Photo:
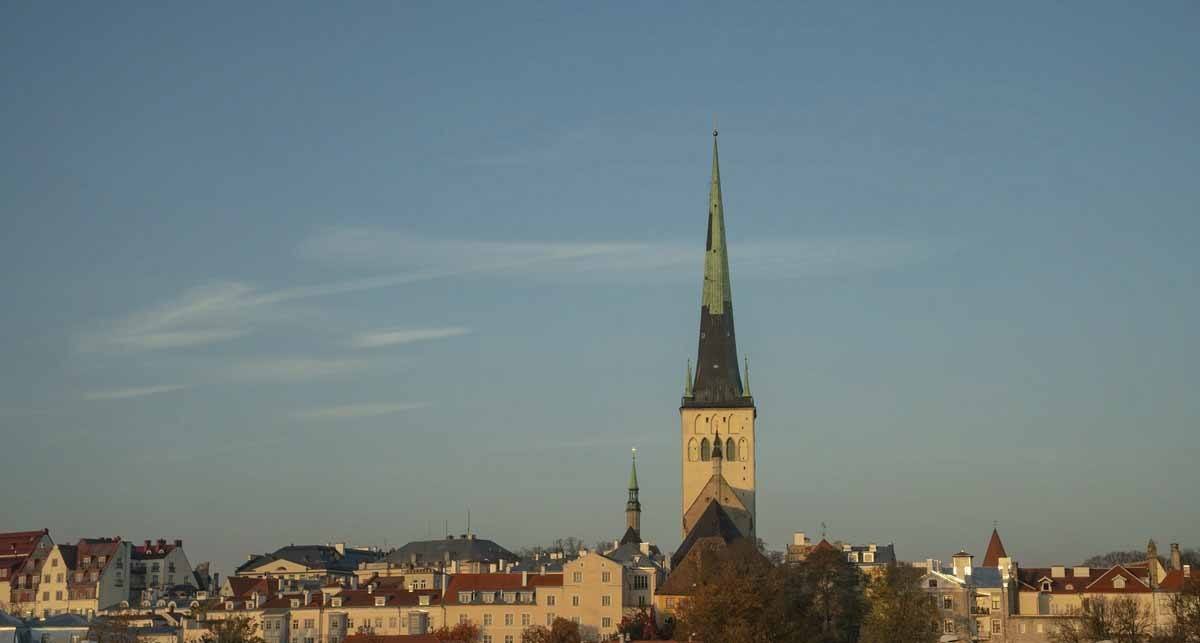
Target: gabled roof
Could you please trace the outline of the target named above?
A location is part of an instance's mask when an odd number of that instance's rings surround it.
[[[1184,576],[1183,570],[1169,570],[1160,583],[1158,588],[1168,592],[1177,592],[1181,591],[1189,584],[1195,584],[1200,587],[1200,573],[1196,570],[1191,570],[1191,577]]]
[[[301,565],[309,569],[339,571],[346,572],[356,570],[360,562],[373,562],[383,556],[377,552],[362,549],[346,548],[341,552],[333,545],[296,545],[292,544],[281,548],[269,554],[263,554],[250,559],[236,569],[235,574],[252,570],[274,561],[282,560]]]
[[[999,559],[1008,557],[1002,542],[998,534],[998,530],[994,528],[993,532],[989,541],[984,558],[981,564],[982,567],[999,567]]]
[[[704,539],[718,539],[727,545],[744,536],[722,506],[715,499],[710,501],[705,510],[693,525],[691,530],[671,559],[673,569],[682,561],[697,542]]]
[[[1061,575],[1054,575],[1055,568],[1018,568],[1018,577],[1021,591],[1042,591],[1042,582],[1050,581],[1050,593],[1075,594],[1087,592],[1096,593],[1127,593],[1150,592],[1150,587],[1141,579],[1149,576],[1149,569],[1144,567],[1117,565],[1106,569],[1088,569],[1087,574],[1076,574],[1076,568],[1063,566]],[[1120,588],[1113,586],[1113,580],[1119,576],[1125,578],[1125,587]]]
[[[641,540],[640,533],[631,526],[629,526],[617,545],[634,544],[640,544]]]
[[[722,538],[715,536],[698,539],[683,558],[673,565],[667,580],[657,589],[656,594],[674,596],[686,596],[691,594],[697,584],[703,580],[702,572],[704,565],[715,564],[719,565],[730,561],[753,562],[766,566],[771,564],[758,549],[756,544],[748,538],[740,536],[727,543]]]
[[[25,557],[33,553],[44,536],[48,536],[48,529],[44,529],[36,531],[12,532],[0,533],[0,557],[17,556]]]
[[[233,600],[249,598],[255,592],[263,596],[270,596],[276,594],[279,589],[279,580],[272,578],[252,578],[231,576],[227,578]]]

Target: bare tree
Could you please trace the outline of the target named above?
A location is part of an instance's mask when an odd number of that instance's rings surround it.
[[[1092,643],[1096,641],[1110,640],[1116,643],[1146,643],[1150,638],[1152,624],[1149,610],[1141,605],[1135,600],[1127,597],[1112,599],[1097,597],[1083,599],[1082,608],[1068,618],[1064,619],[1050,636],[1051,643]]]

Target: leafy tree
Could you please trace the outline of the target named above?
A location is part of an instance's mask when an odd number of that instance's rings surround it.
[[[203,643],[265,643],[263,638],[256,633],[257,625],[255,620],[249,617],[234,617],[227,619],[206,621],[206,625],[209,632],[202,637]]]
[[[619,635],[626,635],[633,640],[656,640],[660,638],[653,613],[648,609],[642,609],[631,616],[627,615],[623,617],[617,628]]]
[[[1049,636],[1051,643],[1091,643],[1095,641],[1110,640],[1116,643],[1144,643],[1150,639],[1151,623],[1149,611],[1130,598],[1109,599],[1099,597],[1082,599],[1082,609],[1070,617],[1063,620]]]
[[[550,643],[551,631],[546,626],[534,625],[524,629],[521,635],[521,643]]]
[[[803,562],[784,568],[783,598],[789,599],[788,608],[804,613],[802,631],[809,640],[825,642],[851,642],[857,640],[864,612],[866,608],[863,598],[864,579],[857,567],[847,561],[839,550],[821,549],[810,553]]]
[[[439,641],[443,641],[459,643],[475,643],[481,639],[481,629],[477,624],[469,623],[459,623],[452,626],[443,626],[429,633]]]
[[[938,633],[930,624],[937,620],[937,610],[919,584],[922,574],[919,570],[908,566],[890,565],[882,576],[872,580],[867,591],[870,608],[862,624],[860,643],[931,643],[937,640]]]

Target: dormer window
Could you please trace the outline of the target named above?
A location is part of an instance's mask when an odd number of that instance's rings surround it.
[[[385,606],[386,602],[386,597],[382,596],[375,596],[374,599],[374,605],[377,607],[381,607]]]
[[[1052,588],[1052,584],[1050,580],[1043,580],[1041,583],[1041,591],[1045,592],[1049,592]]]
[[[291,600],[290,598],[290,607],[294,608],[298,608],[300,605],[300,600],[296,598],[292,598]]]
[[[225,609],[228,610],[233,610],[234,608],[234,603],[231,601],[227,601],[225,604]]]
[[[516,592],[503,592],[503,601],[506,603],[511,604],[516,602]]]
[[[928,583],[928,587],[931,588],[937,588],[938,584],[936,579],[929,579]]]
[[[331,598],[331,606],[337,608],[342,607],[342,598],[339,596],[335,596]]]
[[[482,596],[483,602],[489,604],[494,602],[495,598],[495,592],[484,592]]]
[[[1125,581],[1124,577],[1118,576],[1113,579],[1112,585],[1113,584],[1114,589],[1123,589],[1125,586]]]
[[[472,592],[467,592],[459,592],[458,599],[460,603],[472,603]]]
[[[851,552],[847,554],[847,558],[848,562],[854,563],[858,563],[858,552]]]

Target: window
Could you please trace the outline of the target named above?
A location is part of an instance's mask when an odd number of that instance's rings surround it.
[[[56,594],[55,599],[61,601],[63,598],[63,593],[60,589],[59,591],[56,591]]]
[[[342,597],[336,596],[331,598],[331,607],[338,608],[342,607]]]
[[[547,626],[551,626],[556,617],[554,612],[547,613],[546,624]]]
[[[573,583],[582,583],[582,572],[574,572],[572,575],[572,579]]]
[[[1044,580],[1041,584],[1041,591],[1047,592],[1051,591],[1052,585],[1050,580]]]
[[[610,583],[611,581],[611,573],[606,571],[602,573],[602,582],[605,583]]]
[[[601,605],[605,607],[611,606],[611,595],[603,595],[601,598]]]
[[[521,616],[521,626],[527,626],[531,625],[531,615],[527,613],[523,613]]]
[[[578,625],[579,624],[581,623],[581,617],[577,616],[573,616],[571,619],[574,623]]]
[[[688,460],[694,462],[698,460],[698,444],[695,438],[693,438],[689,441],[688,448]]]
[[[999,619],[991,619],[991,632],[994,634],[999,634],[1001,631],[1001,623]]]
[[[386,596],[376,596],[374,601],[375,607],[381,607],[385,606],[386,602]]]
[[[48,591],[44,591],[46,592],[43,592],[42,600],[45,601],[49,601],[49,597],[50,595]]]
[[[382,629],[383,625],[383,621],[382,618],[375,618],[374,621],[374,627],[378,629]]]
[[[737,460],[737,456],[735,446],[732,438],[726,439],[725,450],[723,456],[726,461],[732,462]]]
[[[572,595],[572,606],[577,607],[580,605],[580,597],[577,595]]]
[[[1037,622],[1037,628],[1036,628],[1038,633],[1044,633],[1044,627],[1043,623],[1039,622],[1038,624]]]
[[[509,627],[513,626],[514,622],[514,615],[511,613],[505,613],[504,616],[504,625]]]
[[[389,620],[389,627],[395,630],[398,626],[398,618],[396,617],[390,617]]]
[[[483,602],[487,604],[493,603],[495,599],[495,592],[484,592],[482,595]]]
[[[862,559],[864,563],[871,563],[875,562],[874,559],[874,552],[864,552],[862,555]]]
[[[156,562],[151,564],[151,571],[154,572],[159,572],[160,570],[160,563]]]
[[[51,561],[51,567],[57,567],[58,565],[58,559],[56,558],[52,558]]]
[[[338,620],[336,616],[331,616],[329,620],[329,625],[331,629],[336,629],[338,626]]]
[[[748,444],[746,439],[743,438],[739,440],[737,452],[740,459],[743,462],[748,460]]]
[[[711,458],[711,447],[708,438],[703,438],[701,442],[700,451],[700,459],[703,461],[709,461]]]
[[[472,592],[459,592],[458,599],[460,603],[468,603],[472,602]]]
[[[354,622],[353,618],[349,617],[346,618],[347,629],[353,629],[354,627]]]
[[[56,582],[61,583],[63,582],[63,574],[59,572],[56,576]]]
[[[950,610],[953,609],[953,597],[949,595],[944,595],[942,598],[942,609]]]
[[[552,594],[546,596],[546,606],[556,606],[556,596]]]
[[[460,614],[459,617],[459,624],[464,624],[468,623],[468,616],[465,614]]]
[[[1000,610],[1000,598],[996,596],[992,596],[992,610]]]
[[[937,586],[937,580],[935,579],[930,579],[928,582],[928,587],[931,588],[936,588]]]
[[[611,617],[602,617],[602,628],[607,629],[612,627],[612,621]]]
[[[483,634],[482,639],[482,643],[493,643],[492,635],[488,634]]]
[[[633,589],[648,589],[648,583],[649,577],[646,575],[637,575],[633,577]]]
[[[304,628],[307,629],[313,629],[314,625],[314,620],[312,619],[305,619],[304,622]]]
[[[953,620],[947,619],[944,623],[944,633],[950,634],[955,632],[955,625]]]
[[[504,638],[505,643],[514,643],[514,636],[510,634],[506,635],[505,636],[505,640]]]
[[[854,563],[858,563],[858,556],[857,552],[851,552],[847,554],[847,558],[848,562]]]
[[[299,628],[299,620],[298,619],[292,621],[292,629],[294,630],[298,630]]]
[[[1113,579],[1112,585],[1116,589],[1123,589],[1125,586],[1125,578],[1118,576]]]
[[[483,616],[483,626],[488,626],[492,625],[493,621],[493,615],[489,613],[485,613]]]

